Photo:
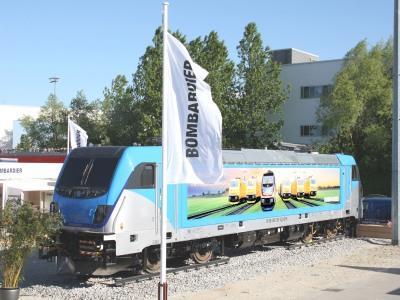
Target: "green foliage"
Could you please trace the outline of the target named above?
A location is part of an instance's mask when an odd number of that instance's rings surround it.
[[[392,58],[392,42],[380,43],[368,49],[366,40],[359,43],[347,53],[343,67],[336,76],[332,93],[327,97],[322,98],[318,114],[320,120],[332,135],[330,142],[321,146],[320,151],[343,152],[354,155],[359,165],[365,193],[383,193],[390,194],[391,160],[391,124],[392,84],[391,74]]]
[[[140,116],[138,112],[138,106],[133,94],[133,90],[125,76],[119,75],[112,81],[111,88],[105,88],[104,93],[103,109],[104,117],[104,122],[106,130],[106,135],[108,138],[108,143],[112,145],[130,145],[137,140],[137,135],[141,128]]]
[[[279,112],[283,103],[287,98],[287,91],[283,87],[280,78],[280,65],[272,61],[268,48],[264,48],[260,33],[257,30],[255,23],[250,23],[245,27],[244,35],[237,48],[240,62],[237,67],[236,80],[236,99],[234,105],[229,106],[236,118],[234,126],[235,130],[229,133],[227,138],[231,141],[233,146],[237,148],[241,147],[262,148],[266,146],[271,146],[280,138],[279,131],[283,124],[282,120],[275,121],[271,118],[267,120],[267,116]]]
[[[254,23],[250,23],[245,29],[244,36],[238,47],[240,63],[236,66],[229,58],[228,51],[224,43],[214,30],[204,37],[199,37],[187,44],[184,36],[179,31],[172,34],[185,44],[194,61],[210,72],[206,79],[211,87],[213,99],[221,111],[223,123],[223,148],[253,147],[260,148],[271,145],[279,139],[279,131],[282,126],[282,120],[268,120],[266,115],[276,115],[287,96],[287,91],[283,89],[280,79],[280,66],[271,60],[268,48],[264,49],[261,37]],[[162,54],[163,40],[161,28],[157,28],[151,45],[146,48],[131,82],[123,75],[116,76],[109,87],[104,88],[104,101],[89,102],[81,90],[71,102],[69,111],[73,120],[86,130],[91,143],[106,145],[131,145],[137,143],[143,145],[160,144],[162,125]],[[21,137],[20,150],[36,150],[48,148],[60,149],[66,147],[67,123],[68,110],[52,94],[36,120],[26,116],[21,122],[27,133]]]
[[[105,139],[105,128],[101,111],[101,102],[98,100],[91,102],[88,101],[83,91],[82,90],[77,92],[76,96],[71,100],[70,107],[70,115],[71,119],[75,122],[87,132],[90,142],[94,144],[100,144],[104,143]]]
[[[34,248],[43,243],[45,243],[61,229],[62,222],[59,214],[41,213],[33,211],[31,205],[26,202],[21,205],[9,199],[4,210],[0,212],[0,268],[2,287],[14,288],[18,287],[21,277],[24,261]]]
[[[223,147],[228,148],[232,146],[232,143],[229,138],[233,138],[235,130],[234,126],[236,117],[233,113],[232,107],[235,99],[233,81],[234,83],[234,72],[235,68],[234,63],[228,58],[228,51],[223,41],[219,39],[217,32],[213,31],[202,39],[199,37],[189,43],[188,49],[194,61],[201,66],[206,69],[209,73],[206,79],[207,83],[210,84],[213,100],[219,108],[223,117]]]
[[[28,116],[21,118],[21,124],[27,133],[21,136],[21,142],[18,147],[19,149],[27,151],[31,150],[48,149],[50,148],[55,149],[65,148],[67,143],[67,119],[68,111],[61,101],[59,101],[55,95],[51,94],[48,98],[47,102],[41,108],[38,118],[34,119]]]
[[[138,142],[143,145],[157,143],[156,140],[161,137],[162,119],[162,69],[163,39],[161,26],[156,29],[153,39],[153,45],[147,47],[145,53],[140,59],[137,70],[133,75],[133,86],[135,98],[137,99],[138,109],[140,113],[140,117],[137,121],[137,125],[141,126],[141,129],[138,134]],[[173,33],[173,35],[183,43],[185,43],[185,37],[179,32]]]

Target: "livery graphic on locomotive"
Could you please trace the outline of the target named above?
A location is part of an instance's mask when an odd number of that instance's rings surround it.
[[[339,168],[303,168],[289,167],[285,168],[228,168],[224,169],[224,178],[220,183],[212,185],[188,185],[188,219],[209,218],[235,214],[247,214],[282,210],[287,209],[291,210],[308,207],[318,207],[340,203],[340,175]]]

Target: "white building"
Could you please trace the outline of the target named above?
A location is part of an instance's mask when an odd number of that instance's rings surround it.
[[[284,85],[290,87],[290,92],[288,100],[284,102],[282,119],[284,120],[284,125],[281,131],[282,139],[284,142],[300,144],[311,144],[317,141],[326,139],[327,137],[322,127],[318,122],[317,112],[320,102],[320,97],[331,91],[335,76],[341,68],[344,60],[340,59],[334,60],[319,61],[319,56],[299,50],[291,48],[289,49],[276,50],[272,52],[273,59],[282,63],[281,79]]]
[[[30,116],[36,118],[40,111],[40,107],[27,106],[11,105],[0,105],[0,149],[8,149],[15,148],[20,139],[21,134],[23,133],[19,124],[18,120],[25,116]]]
[[[0,210],[4,208],[7,201],[11,199],[24,202],[25,201],[30,202],[36,210],[44,211],[48,211],[53,197],[53,192],[56,180],[61,169],[63,163],[21,163],[10,160],[2,159],[0,161],[0,197],[1,201]]]

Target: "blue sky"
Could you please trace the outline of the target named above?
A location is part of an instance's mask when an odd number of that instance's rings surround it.
[[[55,1],[43,0],[0,1],[0,104],[43,105],[53,89],[47,78],[55,75],[61,78],[57,88],[57,95],[67,106],[77,91],[82,89],[90,100],[101,98],[104,87],[109,86],[113,78],[118,74],[124,74],[130,78],[135,71],[140,57],[151,42],[155,30],[161,23],[162,1],[149,0],[145,1],[129,0],[84,0]],[[169,8],[169,25],[172,30],[180,30],[190,40],[198,36],[204,36],[212,30],[217,31],[228,47],[232,59],[237,60],[236,47],[242,36],[245,25],[255,21],[265,43],[273,49],[293,47],[320,55],[321,60],[340,58],[360,40],[365,39],[371,44],[388,39],[393,33],[393,1],[385,0],[333,0],[329,1],[313,0],[288,0],[284,1],[268,0],[171,0]]]

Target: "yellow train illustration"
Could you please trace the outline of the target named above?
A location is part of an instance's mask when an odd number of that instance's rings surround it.
[[[310,176],[311,177],[309,177],[305,179],[304,188],[304,196],[308,198],[311,197],[315,197],[317,194],[317,184],[316,179]]]
[[[281,182],[279,190],[279,195],[280,195],[282,199],[289,199],[291,196],[291,181],[288,179],[286,179]]]
[[[305,181],[303,178],[296,176],[292,182],[291,183],[291,196],[294,198],[300,198],[304,197],[304,185]]]
[[[258,182],[256,178],[255,177],[251,177],[251,178],[247,180],[246,185],[246,197],[247,201],[255,201],[261,198],[261,182]]]
[[[229,190],[228,194],[230,203],[231,202],[235,202],[244,201],[247,199],[247,185],[245,181],[241,178],[235,178],[230,181]]]

